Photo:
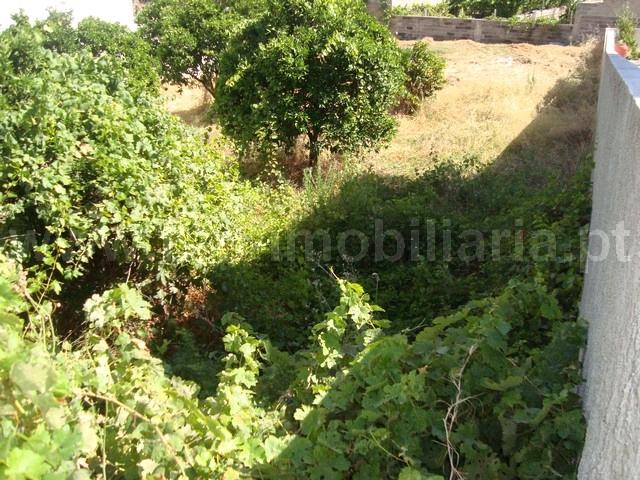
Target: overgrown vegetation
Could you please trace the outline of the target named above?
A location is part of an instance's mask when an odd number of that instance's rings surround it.
[[[139,88],[119,54],[81,47],[56,47],[73,28],[51,29],[61,35],[54,43],[46,30],[23,19],[0,35],[0,150],[0,383],[0,477],[21,479],[58,478],[327,478],[525,479],[574,478],[585,430],[576,389],[585,328],[576,316],[584,245],[579,231],[589,222],[589,159],[573,158],[572,175],[559,175],[556,166],[518,158],[516,163],[486,167],[474,157],[443,159],[414,179],[382,177],[344,160],[345,167],[309,170],[297,191],[281,176],[268,185],[241,179],[237,159],[223,155],[222,140],[211,142],[166,113],[152,88]],[[405,58],[406,81],[388,34],[362,17],[362,4],[345,0],[293,1],[260,8],[248,2],[243,9],[263,12],[225,46],[218,83],[253,72],[240,92],[263,91],[312,92],[305,98],[337,103],[351,114],[321,132],[361,144],[376,137],[350,116],[377,111],[402,81],[417,98],[429,95],[442,81],[442,64],[420,43]],[[286,104],[269,114],[275,123],[302,112],[315,122],[315,112]],[[224,66],[239,52],[256,63]],[[480,242],[498,231],[502,235],[497,247]],[[570,98],[565,96],[546,105],[559,110]],[[343,29],[343,23],[354,19],[363,28]],[[262,43],[248,37],[248,32],[262,35]],[[346,87],[339,80],[372,88]]]
[[[225,133],[237,140],[244,150],[254,147],[265,155],[280,149],[291,149],[299,136],[306,137],[310,166],[315,166],[323,150],[339,153],[353,152],[361,148],[374,148],[389,141],[394,129],[394,122],[388,111],[398,92],[401,84],[400,53],[387,29],[366,13],[361,4],[350,0],[319,2],[307,0],[270,1],[264,14],[245,28],[224,53],[214,106],[217,117]]]
[[[400,110],[409,113],[414,113],[426,98],[432,96],[435,92],[443,87],[446,81],[444,76],[445,62],[441,56],[429,48],[425,42],[416,42],[410,48],[403,51],[403,68],[405,76],[404,91],[400,97],[399,106]]]
[[[450,4],[448,0],[437,3],[413,3],[409,5],[401,5],[395,6],[389,10],[388,16],[397,16],[410,15],[427,16],[450,17],[454,16],[450,10]]]
[[[103,21],[92,17],[86,18],[79,22],[76,29],[72,25],[72,12],[63,12],[51,11],[47,19],[35,23],[34,28],[43,38],[43,45],[48,49],[61,53],[77,53],[81,51],[89,51],[96,58],[106,55],[112,59],[112,68],[119,70],[119,76],[124,76],[126,71],[127,81],[136,92],[145,90],[155,94],[160,86],[159,63],[150,53],[150,46],[137,33],[129,30],[123,25]],[[15,20],[16,28],[28,24],[28,18],[20,14]]]
[[[28,311],[33,321],[39,318],[13,290],[12,281],[18,283],[15,269],[3,263],[0,336],[4,415],[0,470],[7,478],[37,478],[53,473],[62,476],[88,474],[117,477],[189,478],[259,476],[274,478],[443,478],[430,472],[463,471],[470,477],[545,479],[552,474],[569,479],[584,435],[578,397],[567,387],[579,381],[577,356],[583,340],[583,327],[571,320],[565,322],[557,301],[544,284],[513,282],[500,297],[477,301],[450,317],[438,318],[411,341],[404,335],[384,335],[382,328],[389,323],[375,319],[379,308],[370,305],[360,286],[341,282],[341,303],[314,327],[311,347],[292,356],[276,350],[267,341],[256,338],[237,317],[225,316],[227,356],[215,397],[200,401],[194,398],[196,386],[168,376],[140,340],[126,332],[133,322],[151,318],[147,303],[124,285],[86,301],[87,329],[84,339],[58,350],[23,338],[20,314]],[[535,318],[541,325],[532,336],[530,321]]]
[[[636,38],[636,30],[638,27],[638,20],[628,6],[626,6],[616,20],[616,26],[618,30],[618,36],[620,41],[629,48],[628,56],[632,59],[636,59],[640,58],[640,52],[637,39]]]
[[[267,208],[280,191],[253,188],[239,179],[235,165],[224,160],[216,145],[206,145],[198,132],[189,131],[163,109],[159,100],[130,83],[128,75],[121,75],[116,60],[107,55],[96,59],[88,52],[57,54],[44,47],[46,39],[23,21],[3,33],[0,54],[1,131],[4,141],[0,149],[3,160],[0,167],[2,209],[0,231],[3,249],[33,274],[41,294],[60,293],[65,284],[92,275],[101,285],[125,278],[142,282],[158,281],[167,286],[188,280],[190,274],[203,273],[215,258],[234,258],[253,238],[262,243],[260,228],[250,217],[255,207]]]
[[[225,10],[220,3],[208,0],[154,0],[142,9],[137,18],[142,36],[148,40],[153,53],[162,65],[161,73],[164,81],[179,85],[185,85],[190,81],[195,81],[202,85],[209,94],[213,95],[220,66],[220,56],[240,23],[241,17],[235,11]]]

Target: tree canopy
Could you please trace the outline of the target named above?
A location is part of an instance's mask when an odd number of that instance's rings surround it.
[[[77,28],[72,25],[72,13],[51,10],[47,18],[31,25],[26,15],[19,14],[14,17],[15,25],[6,30],[22,36],[27,31],[41,36],[41,44],[45,49],[64,54],[71,54],[86,50],[95,57],[108,56],[113,59],[112,68],[118,70],[119,76],[126,76],[128,81],[134,92],[149,91],[157,91],[160,85],[159,63],[151,54],[149,45],[140,35],[121,24],[108,22],[94,17],[88,17],[78,23]]]
[[[219,60],[221,52],[226,46],[240,18],[234,11],[210,0],[154,0],[142,9],[137,18],[141,34],[150,43],[153,53],[162,64],[162,77],[165,81],[178,85],[185,85],[194,80],[201,84],[209,93],[213,95],[219,68]]]
[[[352,151],[362,147],[375,147],[387,141],[394,131],[395,122],[388,112],[403,81],[400,52],[388,30],[368,14],[360,0],[270,0],[262,16],[250,22],[237,36],[222,57],[214,107],[224,131],[244,146],[256,146],[264,152],[291,147],[299,136],[306,136],[308,143],[310,164],[314,165],[323,149],[338,152]]]

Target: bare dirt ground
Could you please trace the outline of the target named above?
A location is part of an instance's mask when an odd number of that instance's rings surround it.
[[[481,163],[491,163],[517,156],[519,161],[560,162],[570,171],[575,158],[592,148],[592,136],[599,69],[599,46],[594,43],[572,46],[513,44],[483,44],[465,40],[432,42],[432,47],[446,58],[447,85],[433,97],[427,100],[416,115],[398,117],[398,132],[391,144],[380,152],[367,154],[363,160],[380,174],[411,176],[446,158],[476,157]],[[186,122],[198,126],[204,126],[208,99],[201,88],[185,87],[181,93],[174,86],[166,90],[167,107]],[[412,42],[402,42],[405,47]]]

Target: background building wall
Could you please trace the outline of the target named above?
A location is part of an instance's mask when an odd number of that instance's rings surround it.
[[[428,37],[438,40],[445,40],[468,39],[480,42],[495,43],[569,44],[572,39],[573,25],[525,24],[515,25],[507,22],[478,19],[467,19],[444,17],[394,16],[390,22],[391,31],[401,40],[415,40]]]

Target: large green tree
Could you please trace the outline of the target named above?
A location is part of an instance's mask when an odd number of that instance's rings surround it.
[[[134,94],[143,91],[157,91],[160,85],[159,76],[159,62],[151,55],[148,43],[136,32],[132,31],[122,24],[108,22],[92,17],[86,18],[79,22],[76,29],[72,24],[72,13],[52,10],[47,17],[41,21],[35,22],[32,33],[38,32],[42,37],[42,46],[47,49],[59,53],[68,54],[77,53],[83,50],[87,50],[95,57],[110,56],[114,61],[113,66],[119,73],[126,78]],[[14,17],[15,24],[7,30],[23,33],[30,30],[29,20],[25,15],[19,14]]]
[[[78,40],[81,46],[90,50],[94,56],[109,54],[120,60],[128,72],[128,75],[138,86],[156,90],[160,85],[159,78],[160,65],[156,58],[151,55],[150,46],[138,33],[130,30],[125,26],[120,24],[107,22],[93,17],[82,19],[77,28]]]
[[[194,80],[201,84],[207,91],[213,95],[219,68],[219,60],[221,52],[226,46],[239,20],[239,15],[213,0],[154,0],[142,9],[137,18],[141,34],[150,43],[154,54],[162,64],[162,76],[165,81],[179,85],[185,85]]]
[[[388,112],[402,82],[401,55],[389,31],[367,13],[360,0],[269,0],[263,15],[252,21],[239,33],[222,57],[214,107],[218,118],[225,132],[237,140],[242,147],[257,146],[262,152],[292,146],[298,137],[305,136],[308,142],[310,166],[316,165],[321,150],[343,152],[365,147],[376,147],[390,138],[395,128],[395,122]]]

